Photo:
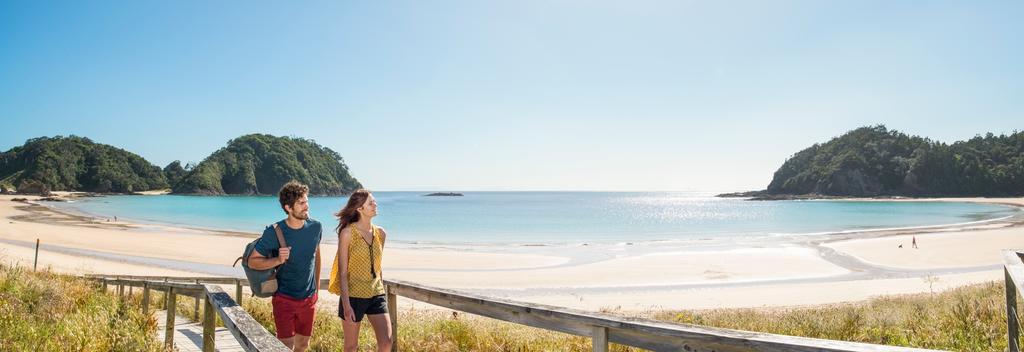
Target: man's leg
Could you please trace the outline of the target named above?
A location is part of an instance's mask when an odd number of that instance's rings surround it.
[[[310,298],[305,300],[296,315],[295,323],[295,327],[296,334],[294,338],[294,346],[293,351],[298,352],[303,352],[308,349],[314,321],[315,317],[315,298]]]
[[[275,295],[272,300],[273,315],[277,332],[277,338],[289,349],[293,348],[295,337],[296,320],[295,307],[291,301]]]
[[[293,351],[298,352],[305,352],[309,346],[309,342],[311,337],[300,334],[296,334],[294,338],[294,344]]]
[[[295,339],[295,336],[287,338],[282,338],[278,337],[278,339],[290,350],[294,349],[293,348],[294,343]]]

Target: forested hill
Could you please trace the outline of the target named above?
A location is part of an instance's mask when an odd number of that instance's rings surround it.
[[[32,138],[21,145],[0,154],[0,184],[6,188],[15,187],[19,192],[38,193],[45,193],[49,191],[68,191],[115,192],[124,193],[169,188],[168,182],[161,169],[137,155],[109,145],[96,143],[86,137],[66,136]]]
[[[276,194],[283,184],[294,179],[309,185],[311,195],[339,195],[349,193],[363,186],[350,173],[341,156],[336,152],[307,139],[287,137],[279,137],[263,134],[252,134],[239,137],[228,142],[227,146],[215,152],[186,173],[173,187],[173,193],[186,194]]]
[[[1024,132],[996,136],[991,133],[964,141],[947,144],[916,136],[911,136],[880,126],[864,127],[853,130],[822,144],[816,144],[793,155],[777,170],[765,193],[772,195],[796,195],[815,194],[836,196],[1024,196]]]

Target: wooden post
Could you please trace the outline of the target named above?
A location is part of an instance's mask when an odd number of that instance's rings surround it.
[[[124,290],[123,291],[124,285],[122,282],[119,282],[118,285],[118,296],[119,298],[123,298]]]
[[[1008,350],[1012,352],[1020,352],[1019,339],[1019,323],[1016,310],[1017,306],[1016,291],[1016,284],[1010,274],[1008,268],[1004,266],[1005,282],[1006,307],[1007,317],[1008,339]]]
[[[608,343],[607,328],[598,326],[594,326],[592,329],[592,347],[594,352],[608,352]]]
[[[33,271],[36,271],[37,269],[38,260],[39,244],[40,242],[38,238],[37,238],[35,250],[35,257],[34,262]]]
[[[392,352],[398,352],[398,334],[397,336],[398,324],[397,295],[395,294],[389,289],[387,293],[388,310],[389,312],[391,322]]]
[[[129,290],[128,297],[130,298],[133,294],[133,290],[134,286],[132,285],[129,286]]]
[[[242,304],[242,285],[240,280],[236,278],[236,295],[235,299],[238,305],[241,306]]]
[[[173,349],[173,339],[175,328],[176,302],[176,295],[173,287],[169,287],[168,290],[167,297],[168,307],[166,311],[167,315],[166,319],[165,336],[165,347],[168,349]]]
[[[216,319],[215,310],[212,303],[208,297],[204,300],[203,329],[203,347],[202,345],[203,352],[215,352],[215,331]]]
[[[108,289],[107,284],[107,280],[104,276],[104,278],[102,278],[102,287],[104,294],[106,294]]]
[[[143,285],[143,290],[142,301],[143,313],[148,316],[150,299],[150,289],[148,286],[148,282],[144,282]]]
[[[200,317],[199,314],[200,300],[199,295],[195,295],[197,296],[194,296],[194,312],[193,316],[196,322],[197,321],[198,321]],[[199,284],[200,282],[197,278],[194,283]]]

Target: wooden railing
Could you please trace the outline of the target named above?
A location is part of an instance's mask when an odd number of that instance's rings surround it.
[[[398,339],[397,296],[404,297],[446,308],[524,325],[592,338],[594,351],[607,351],[610,342],[657,351],[923,351],[919,349],[789,336],[671,323],[592,312],[500,299],[433,287],[397,280],[385,280],[388,294],[388,307],[395,333],[393,349],[397,351]],[[236,284],[236,297],[241,298],[241,286],[249,283],[244,279],[226,278],[176,277],[98,276],[92,278],[104,281],[104,289],[109,284],[121,285],[118,293],[123,293],[123,286],[143,286],[143,309],[148,309],[148,289],[167,290],[171,295],[184,294],[199,298],[205,295],[207,312],[204,316],[204,351],[213,351],[213,310],[220,315],[227,328],[247,351],[269,351],[288,350],[278,340],[261,326],[216,284]],[[173,328],[173,304],[168,307],[168,326]],[[172,340],[172,331],[168,331],[167,342]],[[322,280],[321,287],[326,287],[328,280]]]
[[[1024,281],[1024,251],[1020,250],[1003,250],[1006,304],[1008,336],[1008,350],[1012,352],[1020,352],[1020,316],[1018,310],[1017,298],[1019,294],[1024,298],[1024,292],[1021,285]]]
[[[93,275],[88,278],[100,281],[104,292],[111,286],[117,286],[117,295],[124,295],[124,288],[142,287],[142,300],[141,305],[144,313],[148,313],[150,304],[151,290],[165,291],[164,307],[167,311],[164,342],[168,349],[173,349],[174,330],[178,295],[192,296],[196,300],[195,316],[198,317],[200,299],[205,302],[202,321],[203,329],[203,340],[202,351],[207,352],[214,352],[214,333],[216,325],[215,313],[220,316],[225,326],[232,334],[245,351],[291,351],[272,334],[271,334],[240,306],[242,295],[241,284],[247,284],[247,280],[230,278],[134,276],[97,276]],[[220,284],[235,284],[237,301],[224,292]]]

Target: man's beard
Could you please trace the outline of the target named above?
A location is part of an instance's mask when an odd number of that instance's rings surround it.
[[[300,212],[292,214],[292,217],[301,220],[308,220],[308,211],[304,212]]]

